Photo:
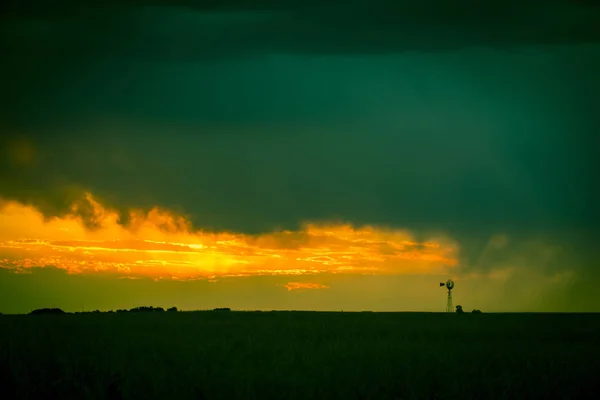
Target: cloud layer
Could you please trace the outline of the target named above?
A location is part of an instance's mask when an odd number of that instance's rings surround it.
[[[600,17],[600,8],[592,1],[478,1],[470,0],[450,3],[439,0],[417,1],[370,0],[345,2],[311,1],[273,1],[221,2],[185,1],[99,2],[95,3],[55,2],[51,5],[14,3],[6,6],[6,45],[10,54],[23,53],[34,46],[48,56],[79,58],[92,56],[121,57],[148,60],[186,61],[263,55],[268,53],[297,54],[384,54],[411,51],[449,50],[472,46],[503,48],[509,46],[583,44],[598,43],[600,35],[596,22]],[[14,26],[11,22],[24,19],[28,23]],[[42,47],[37,41],[44,40]]]
[[[165,210],[153,209],[146,213],[131,210],[128,225],[117,224],[118,214],[97,202],[90,194],[86,194],[85,200],[72,206],[73,213],[45,221],[37,210],[14,202],[6,202],[0,211],[0,266],[20,272],[39,267],[54,267],[65,270],[70,274],[103,272],[128,277],[141,277],[157,279],[212,279],[236,276],[281,275],[356,274],[391,275],[400,274],[448,274],[456,264],[457,246],[447,239],[417,243],[409,232],[368,227],[354,228],[348,225],[319,225],[309,224],[298,232],[286,231],[253,236],[239,233],[209,233],[192,229],[188,221]],[[86,227],[77,212],[81,204],[87,204],[95,224],[94,229]],[[312,287],[306,284],[288,284],[288,290]]]

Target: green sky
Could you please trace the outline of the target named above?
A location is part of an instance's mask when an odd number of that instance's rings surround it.
[[[456,303],[491,311],[600,311],[598,248],[598,112],[600,57],[600,6],[588,1],[470,2],[451,8],[442,1],[354,2],[343,7],[315,1],[224,1],[211,7],[184,1],[138,1],[135,7],[116,2],[28,2],[9,2],[0,19],[1,75],[9,78],[3,88],[0,125],[3,155],[0,161],[0,198],[34,206],[48,217],[65,215],[86,190],[123,214],[119,224],[128,225],[127,210],[160,207],[186,216],[197,230],[255,235],[284,230],[296,231],[307,221],[318,223],[343,222],[358,227],[367,225],[410,232],[418,242],[439,234],[458,243],[457,265],[450,273],[457,280]],[[227,306],[236,308],[299,309],[443,310],[445,299],[437,284],[450,274],[385,275],[256,276],[182,282],[120,279],[117,274],[67,274],[48,265],[16,274],[7,241],[35,237],[36,231],[15,238],[6,230],[0,256],[0,312],[23,312],[55,304],[68,310],[121,308],[150,304],[188,309]],[[325,289],[288,291],[282,284],[305,281],[327,285]],[[92,232],[97,227],[92,215],[81,210],[75,212]],[[510,239],[501,247],[490,245],[499,234]]]

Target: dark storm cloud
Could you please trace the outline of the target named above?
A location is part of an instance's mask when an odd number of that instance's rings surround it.
[[[409,51],[424,51],[457,49],[469,46],[504,48],[517,45],[597,43],[600,39],[600,7],[592,1],[473,1],[450,2],[441,0],[417,1],[370,0],[345,2],[321,1],[263,1],[207,2],[203,1],[75,2],[14,2],[5,6],[4,53],[14,55],[34,51],[40,56],[78,59],[89,56],[124,57],[147,60],[195,60],[263,54],[273,52],[319,54],[382,54]]]
[[[252,232],[297,227],[302,221],[339,219],[357,224],[378,224],[422,231],[442,230],[459,239],[464,264],[484,269],[518,258],[523,266],[537,262],[520,256],[519,238],[543,237],[554,244],[570,246],[582,265],[592,268],[584,254],[598,234],[597,190],[598,104],[600,60],[599,7],[590,2],[564,1],[450,3],[378,1],[348,3],[318,2],[149,2],[86,2],[68,7],[55,2],[5,4],[0,29],[4,59],[0,68],[4,81],[0,111],[3,155],[0,161],[0,196],[31,202],[50,215],[65,212],[85,189],[121,209],[158,205],[190,215],[196,227]],[[507,233],[515,251],[500,253],[486,251],[491,234]]]

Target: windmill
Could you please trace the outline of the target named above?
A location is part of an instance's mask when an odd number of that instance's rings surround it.
[[[447,295],[447,299],[446,312],[453,312],[452,292],[451,292],[455,285],[453,280],[452,279],[448,279],[445,283],[441,282],[439,287],[443,287],[445,286],[448,290]]]

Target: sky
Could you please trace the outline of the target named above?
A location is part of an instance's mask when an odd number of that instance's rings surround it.
[[[208,308],[406,311],[445,311],[446,294],[439,282],[455,279],[454,305],[491,312],[600,312],[598,177],[600,65],[600,4],[592,0],[504,1],[381,0],[338,2],[309,0],[137,1],[28,1],[4,1],[0,13],[0,73],[4,78],[0,103],[0,313],[19,313],[52,306],[69,311],[128,308],[149,305],[191,310]]]

